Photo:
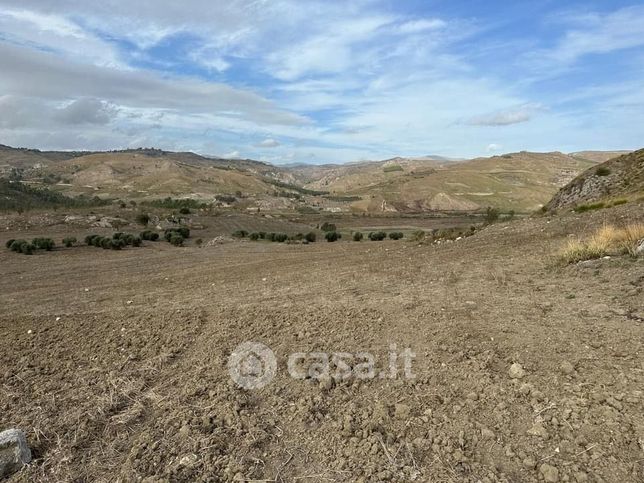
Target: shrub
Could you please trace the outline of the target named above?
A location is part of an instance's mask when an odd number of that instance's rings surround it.
[[[382,231],[377,231],[379,232],[373,232],[369,233],[368,238],[372,241],[381,241],[385,239],[387,235],[386,233]]]
[[[599,210],[605,208],[606,206],[604,202],[600,202],[596,203],[583,205],[580,205],[574,208],[574,212],[582,213],[590,211]]]
[[[250,233],[249,237],[251,241],[256,241],[260,239],[260,234],[256,232],[252,232],[254,233]]]
[[[100,241],[100,246],[104,249],[111,249],[112,247],[113,240],[108,238],[101,238]]]
[[[187,215],[191,213],[191,212],[190,208],[186,207],[181,207],[179,211],[180,214]]]
[[[392,172],[403,171],[403,167],[399,165],[395,164],[391,164],[393,165],[390,165],[383,167],[383,172],[388,173]]]
[[[485,216],[485,220],[487,224],[491,224],[496,222],[499,219],[500,213],[498,209],[490,207],[487,207]]]
[[[203,240],[200,238],[196,240],[195,243],[198,247],[201,247],[203,243]]]
[[[602,177],[607,176],[611,174],[611,170],[607,167],[605,166],[600,166],[595,170],[595,174]]]
[[[259,233],[259,238],[262,239],[266,239],[267,233],[262,231],[260,232]]]
[[[93,241],[95,238],[99,236],[100,235],[93,234],[91,235],[87,235],[84,239],[85,244],[89,246],[89,245],[93,245]]]
[[[618,206],[623,205],[628,203],[628,200],[626,199],[620,199],[616,200],[612,203],[614,207],[615,206]]]
[[[139,236],[142,240],[153,241],[157,241],[159,238],[159,234],[155,232],[148,230],[141,232]]]
[[[117,232],[112,235],[112,239],[116,240],[119,239],[123,238],[125,235],[125,234],[121,232]]]
[[[5,247],[8,249],[10,249],[12,244],[16,241],[13,239],[8,240],[5,244]]]
[[[314,232],[310,232],[305,235],[305,240],[310,243],[312,243],[316,241],[316,233]]]
[[[421,242],[425,239],[426,235],[425,231],[421,230],[418,230],[413,232],[411,236],[411,240],[415,242]]]
[[[644,238],[644,223],[635,223],[621,228],[617,228],[610,225],[604,226],[586,241],[578,240],[569,240],[564,248],[559,255],[559,259],[564,263],[575,263],[586,260],[597,259],[615,252],[623,254],[627,254],[636,255],[636,251],[640,241]]]
[[[50,251],[54,248],[55,244],[55,242],[50,238],[34,238],[32,241],[32,245],[37,249],[43,249],[49,251]]]
[[[68,237],[63,239],[63,245],[68,248],[72,247],[77,241],[78,240],[74,237]]]
[[[333,232],[337,231],[337,228],[335,224],[326,222],[322,224],[320,228],[322,231],[329,232]]]
[[[136,217],[136,222],[140,224],[140,225],[147,226],[150,221],[150,218],[148,214],[144,213],[139,213]]]
[[[186,227],[180,227],[178,228],[166,229],[164,233],[164,238],[168,241],[169,241],[173,234],[178,234],[184,239],[186,239],[190,237],[190,230]]]
[[[134,247],[140,247],[142,244],[142,240],[140,237],[136,236],[135,235],[132,239],[130,244]]]
[[[126,246],[126,241],[123,239],[114,239],[110,241],[112,242],[110,247],[114,250],[120,250]]]
[[[273,241],[276,242],[282,243],[288,240],[288,235],[283,233],[276,233],[275,235],[274,233]]]
[[[395,240],[399,240],[403,238],[404,236],[405,235],[401,232],[392,232],[388,235],[390,239]]]
[[[184,238],[181,234],[177,232],[173,232],[170,236],[168,240],[172,245],[177,246],[183,246]]]
[[[20,239],[18,240],[13,240],[10,246],[9,247],[10,250],[16,252],[21,252],[21,246],[28,243],[24,240]]]
[[[32,255],[36,248],[37,248],[34,244],[26,243],[28,242],[23,242],[20,246],[19,252],[26,255]]]
[[[234,232],[233,231],[232,236],[235,238],[244,238],[248,236],[248,232],[244,230],[238,230]]]
[[[325,234],[325,238],[327,241],[328,242],[333,242],[337,241],[340,237],[338,233],[334,231],[330,232],[328,232]]]
[[[360,240],[361,242],[364,236],[363,233],[358,231],[353,233],[353,241],[359,242]]]

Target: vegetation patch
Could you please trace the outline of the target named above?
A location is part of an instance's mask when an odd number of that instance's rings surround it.
[[[387,173],[394,172],[399,172],[404,171],[403,167],[399,165],[395,164],[391,164],[393,165],[388,165],[384,167],[383,168],[383,172]]]
[[[639,244],[644,237],[644,223],[634,223],[621,228],[610,225],[606,225],[586,240],[579,239],[575,240],[569,240],[566,245],[559,254],[559,260],[563,263],[568,264],[577,263],[583,261],[597,259],[613,254],[628,254],[635,256]]]

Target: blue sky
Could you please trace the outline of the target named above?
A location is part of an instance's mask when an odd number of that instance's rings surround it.
[[[434,154],[453,157],[476,157],[520,150],[569,152],[586,149],[634,149],[644,145],[644,3],[613,1],[397,1],[381,0],[335,1],[190,0],[186,1],[0,0],[0,143],[46,149],[112,149],[145,146],[223,156],[255,158],[275,163],[324,163]]]

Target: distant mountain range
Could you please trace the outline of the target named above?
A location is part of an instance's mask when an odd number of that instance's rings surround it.
[[[223,195],[237,195],[236,206],[243,209],[306,209],[361,212],[473,211],[492,206],[505,210],[534,211],[549,201],[558,190],[590,167],[619,155],[624,152],[533,153],[522,152],[469,160],[458,160],[435,156],[408,158],[398,157],[381,161],[369,161],[345,164],[277,166],[260,161],[207,157],[188,152],[177,153],[153,149],[140,149],[106,152],[62,152],[12,148],[0,144],[0,175],[34,186],[44,186],[71,196],[86,195],[127,199],[149,199],[165,197],[188,197],[208,201]]]

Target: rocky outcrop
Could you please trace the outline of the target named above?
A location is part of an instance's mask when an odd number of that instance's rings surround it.
[[[22,467],[31,462],[31,452],[26,440],[25,434],[21,431],[16,429],[10,429],[0,433],[0,480],[20,470]]]
[[[599,202],[606,199],[615,199],[632,195],[644,193],[644,149],[643,149],[610,160],[597,166],[593,167],[580,175],[559,191],[555,196],[545,207],[549,211],[571,208],[579,205]]]

